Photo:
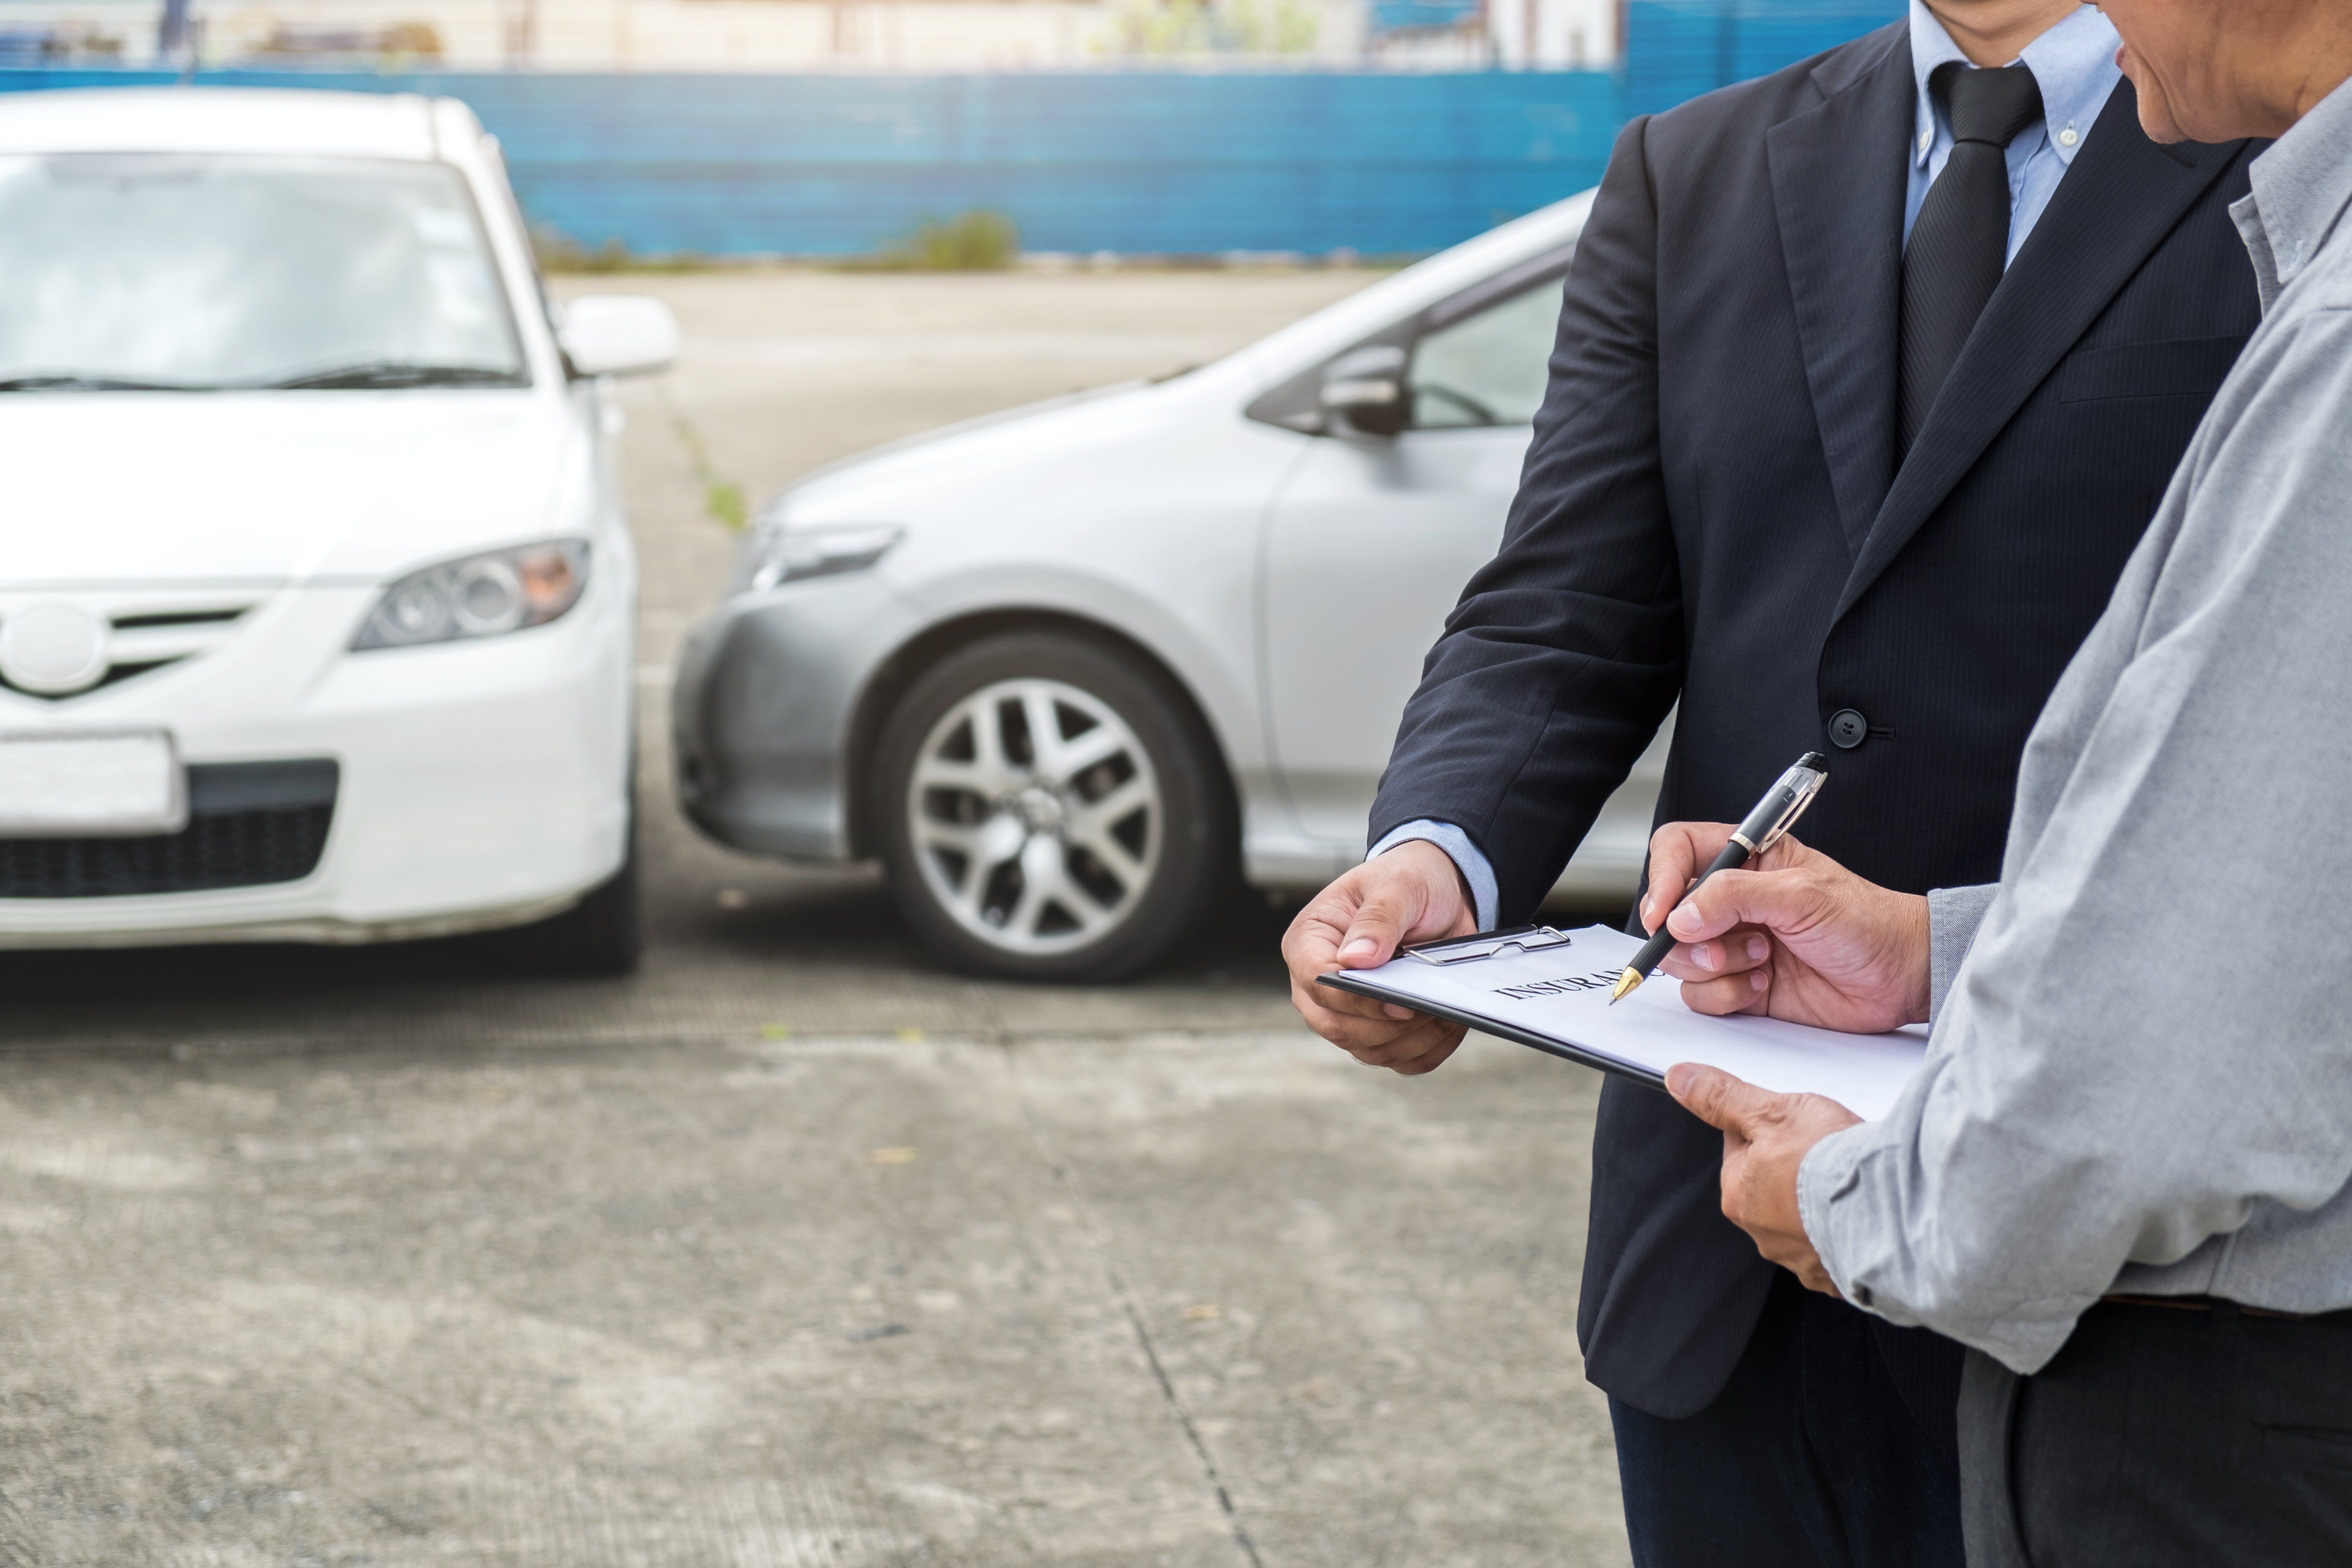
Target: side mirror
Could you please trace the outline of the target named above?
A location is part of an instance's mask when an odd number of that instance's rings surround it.
[[[679,327],[668,305],[656,298],[639,296],[590,296],[575,299],[563,307],[557,338],[575,374],[583,377],[646,373],[666,369],[676,360],[680,341]]]
[[[1325,371],[1318,400],[1324,413],[1326,431],[1341,434],[1343,424],[1370,436],[1393,437],[1411,423],[1412,400],[1406,382],[1407,350],[1397,344],[1375,344],[1350,351],[1332,362]]]

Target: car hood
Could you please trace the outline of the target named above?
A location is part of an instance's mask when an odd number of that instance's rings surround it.
[[[1157,432],[1164,427],[1176,404],[1199,397],[1230,400],[1223,362],[1166,382],[1120,383],[993,413],[872,448],[822,468],[795,484],[774,504],[793,524],[900,520],[908,510],[929,511],[924,503],[1009,473],[1026,474],[1043,463]]]
[[[0,450],[7,453],[0,586],[72,582],[270,582],[325,579],[374,580],[478,548],[541,537],[549,529],[571,423],[561,401],[529,392],[415,391],[195,394],[91,393],[0,396]]]

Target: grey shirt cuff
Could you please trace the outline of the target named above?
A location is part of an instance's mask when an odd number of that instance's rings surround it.
[[[1932,891],[1927,894],[1930,925],[1930,1020],[1939,1014],[1979,926],[2000,887],[1998,883]]]
[[[1867,1289],[1857,1285],[1840,1264],[1831,1210],[1832,1201],[1851,1190],[1857,1178],[1859,1166],[1868,1148],[1870,1124],[1865,1123],[1833,1133],[1816,1143],[1799,1165],[1797,1194],[1801,1223],[1817,1255],[1848,1302],[1869,1310],[1874,1306]]]
[[[1498,917],[1499,889],[1490,862],[1459,827],[1433,820],[1420,820],[1400,826],[1371,847],[1365,859],[1370,860],[1407,841],[1430,841],[1444,851],[1455,862],[1471,892],[1479,931],[1494,930]]]

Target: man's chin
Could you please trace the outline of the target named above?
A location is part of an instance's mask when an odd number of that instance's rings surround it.
[[[2133,83],[2137,91],[2138,113],[2143,131],[2150,140],[2160,144],[2175,144],[2189,140],[2180,129],[2162,89],[2149,79],[2148,74],[2126,42],[2118,47],[2116,57],[2117,66]]]
[[[2127,49],[2119,53],[2119,61],[2126,66],[2126,73],[2133,81],[2137,93],[2137,112],[2145,135],[2158,144],[2174,144],[2189,140],[2179,127],[2168,103],[2160,89],[2147,84],[2134,69],[2135,62],[2129,59]]]

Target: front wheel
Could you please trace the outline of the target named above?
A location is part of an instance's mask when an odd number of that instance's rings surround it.
[[[1234,859],[1233,812],[1214,751],[1199,721],[1155,673],[1110,647],[1067,633],[1039,632],[996,636],[950,653],[918,680],[889,716],[879,740],[872,814],[894,896],[906,920],[932,949],[959,968],[1030,979],[1105,979],[1151,963],[1192,929]]]

